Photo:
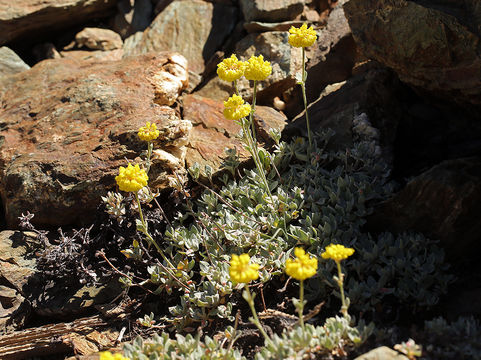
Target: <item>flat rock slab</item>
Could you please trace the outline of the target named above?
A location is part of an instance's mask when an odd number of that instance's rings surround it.
[[[479,49],[481,21],[481,8],[477,0],[435,2],[431,6],[429,1],[383,0],[352,0],[343,5],[355,40],[366,56],[376,60],[395,70],[398,74],[401,80],[432,95],[462,104],[481,106],[481,81],[479,75],[481,71],[481,58]]]
[[[105,192],[114,188],[119,165],[126,166],[127,160],[135,162],[146,145],[137,138],[137,129],[148,121],[156,123],[162,134],[155,146],[175,155],[174,159],[183,156],[182,148],[185,144],[191,123],[181,121],[174,110],[166,105],[170,105],[187,85],[186,59],[176,53],[159,53],[130,58],[115,62],[82,62],[69,59],[56,59],[42,61],[30,70],[10,77],[1,84],[0,97],[3,106],[0,112],[1,134],[0,161],[0,192],[5,210],[7,226],[14,228],[18,223],[18,217],[27,210],[36,215],[33,221],[38,225],[50,225],[54,226],[87,224],[95,218],[95,210]],[[155,188],[161,188],[169,186],[173,171],[184,171],[182,158],[177,162],[154,157],[149,184]]]
[[[125,43],[124,48],[126,56],[130,55],[161,51],[177,51],[187,58],[189,62],[189,70],[201,74],[206,63],[222,45],[234,28],[236,23],[237,9],[233,6],[196,0],[173,1],[157,16],[149,27],[145,30],[140,38],[136,37],[136,41],[129,41]]]
[[[389,348],[385,346],[383,346],[372,350],[367,353],[364,354],[355,358],[355,360],[410,360],[405,355],[401,354],[396,351]]]
[[[188,147],[186,158],[186,162],[188,167],[197,162],[201,167],[208,165],[212,168],[214,173],[220,170],[222,160],[225,156],[225,148],[235,148],[239,156],[241,161],[247,161],[250,155],[243,147],[242,142],[237,137],[240,131],[240,126],[234,121],[225,119],[223,115],[223,102],[206,98],[196,95],[183,95],[184,118],[190,120],[193,125]],[[268,132],[270,128],[275,128],[282,131],[286,123],[287,119],[284,115],[269,107],[257,106],[254,119],[256,123],[257,133],[257,138],[261,143],[266,144],[272,141],[269,137]]]
[[[68,27],[95,17],[105,17],[110,9],[114,9],[117,0],[17,0],[13,1],[9,0],[0,0],[0,45],[5,44],[26,36],[32,37],[34,33],[50,31],[64,27]]]

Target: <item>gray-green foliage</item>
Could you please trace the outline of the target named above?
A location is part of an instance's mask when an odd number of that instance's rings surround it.
[[[423,332],[424,338],[421,342],[429,359],[443,360],[466,359],[481,359],[481,326],[478,320],[472,317],[460,317],[455,321],[450,323],[443,318],[439,317],[430,321],[426,321]]]
[[[388,180],[389,172],[383,162],[373,155],[372,143],[359,142],[349,149],[338,151],[328,149],[329,138],[333,133],[327,132],[316,137],[314,150],[309,157],[307,140],[299,138],[289,143],[279,142],[265,164],[272,193],[272,199],[261,185],[262,181],[256,170],[246,170],[241,178],[229,180],[224,177],[225,186],[218,190],[206,189],[199,199],[188,206],[188,210],[178,215],[166,232],[163,241],[164,252],[171,258],[174,269],[166,271],[170,264],[154,265],[148,268],[152,282],[158,285],[156,292],[177,290],[181,292],[178,303],[169,308],[171,315],[165,319],[182,328],[197,323],[205,324],[215,316],[232,320],[233,303],[230,296],[235,290],[228,273],[230,254],[247,252],[253,261],[261,265],[260,281],[264,282],[281,273],[293,247],[299,245],[306,247],[312,254],[317,255],[331,242],[353,247],[357,250],[353,259],[343,263],[348,281],[346,288],[351,299],[352,307],[367,312],[389,292],[396,295],[400,302],[422,306],[435,304],[451,278],[445,275],[442,251],[431,245],[419,235],[402,235],[396,238],[389,234],[381,235],[377,240],[363,233],[364,218],[372,211],[370,203],[385,197],[391,190]],[[321,260],[318,275],[307,283],[311,298],[329,299],[329,295],[338,291],[332,280],[334,262]],[[229,152],[230,173],[235,174],[235,153]],[[198,166],[189,171],[195,178],[202,172]]]
[[[328,318],[323,326],[313,326],[309,324],[305,324],[305,331],[301,327],[297,327],[290,331],[284,331],[280,336],[276,334],[273,336],[271,344],[266,344],[256,355],[256,360],[279,359],[316,359],[323,355],[327,356],[333,353],[342,354],[346,354],[355,347],[363,343],[373,331],[373,324],[367,327],[362,323],[356,327],[352,327],[346,318],[335,316],[337,317]]]
[[[336,317],[326,319],[324,326],[313,326],[309,324],[305,324],[305,330],[298,326],[290,330],[286,330],[280,335],[275,334],[271,339],[271,343],[266,343],[255,355],[255,360],[292,359],[303,359],[318,358],[322,356],[330,357],[331,353],[345,354],[357,346],[363,343],[372,332],[374,325],[366,326],[361,322],[357,327],[351,326],[348,320],[343,317]],[[207,336],[201,341],[199,336],[195,337],[190,335],[184,336],[177,334],[175,339],[171,339],[167,333],[155,334],[151,339],[145,340],[139,337],[129,344],[125,345],[123,351],[125,356],[132,360],[164,360],[175,359],[196,360],[223,359],[232,360],[247,359],[240,352],[233,347],[233,340],[237,339],[236,333],[232,327],[228,327],[221,335],[212,337]]]
[[[444,262],[444,251],[432,241],[426,238],[422,234],[410,233],[402,233],[395,236],[390,233],[382,233],[375,238],[369,234],[358,233],[357,237],[350,240],[346,243],[356,249],[356,255],[342,263],[347,277],[345,288],[351,303],[351,309],[364,312],[374,311],[376,305],[382,303],[387,296],[413,311],[433,306],[438,302],[440,296],[446,292],[448,286],[455,278],[447,272],[448,267]],[[336,272],[334,262],[329,262],[321,268],[323,282],[311,283],[310,290],[320,296],[326,295],[332,290],[337,293],[337,284],[330,276]]]
[[[162,333],[159,335],[154,335],[150,340],[144,340],[138,336],[131,344],[125,344],[123,351],[125,356],[132,360],[212,360],[216,359],[235,360],[245,359],[238,350],[227,347],[226,341],[221,342],[207,336],[201,341],[199,336],[194,337],[189,334],[185,337],[181,335],[176,335],[176,339],[170,339],[168,333]]]

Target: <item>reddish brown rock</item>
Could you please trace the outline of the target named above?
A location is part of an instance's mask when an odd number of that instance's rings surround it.
[[[210,99],[195,95],[183,95],[184,119],[190,120],[193,124],[186,157],[186,163],[188,168],[196,162],[202,166],[207,165],[211,166],[214,172],[218,171],[223,158],[225,157],[225,148],[236,148],[242,160],[247,160],[249,155],[242,145],[242,142],[237,137],[240,131],[240,126],[233,121],[225,119],[223,115],[223,102]],[[269,128],[283,129],[287,120],[285,116],[270,107],[258,106],[256,109],[256,114],[255,118],[257,131],[257,138],[263,144],[272,142],[268,135]]]
[[[376,60],[395,70],[401,80],[429,94],[462,104],[481,106],[481,58],[479,48],[481,32],[481,8],[477,0],[435,2],[434,6],[425,1],[387,0],[351,0],[344,6],[355,40],[366,56]]]
[[[39,33],[71,26],[96,17],[104,17],[108,15],[109,11],[115,7],[116,0],[44,0],[40,1],[34,0],[0,0],[0,45],[5,44],[26,36],[32,37]]]
[[[156,147],[180,157],[191,125],[180,120],[173,109],[167,106],[187,84],[186,61],[182,56],[170,53],[134,57],[116,62],[80,62],[68,59],[58,59],[42,61],[30,70],[10,77],[3,84],[0,98],[3,105],[0,114],[2,129],[0,156],[0,191],[5,209],[7,224],[10,228],[17,226],[18,216],[27,211],[35,214],[34,222],[40,225],[84,224],[93,220],[101,196],[115,187],[115,177],[119,165],[126,165],[127,159],[134,162],[145,146],[137,137],[137,129],[148,121],[156,123],[163,135]],[[168,168],[172,162],[154,157],[150,185],[160,188],[170,185],[173,170],[182,172],[183,168]]]

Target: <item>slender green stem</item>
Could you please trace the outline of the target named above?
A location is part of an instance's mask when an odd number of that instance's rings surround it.
[[[257,145],[253,138],[249,128],[249,124],[244,124],[242,120],[242,127],[246,141],[251,150],[251,154],[253,158],[255,164],[261,177],[263,183],[270,198],[272,204],[274,205],[273,197],[269,187],[269,185],[266,177],[264,168],[262,164],[258,155],[257,149]]]
[[[300,280],[300,296],[299,300],[300,300],[298,309],[299,311],[299,322],[301,326],[302,329],[305,330],[304,320],[303,319],[304,301],[304,289],[303,280]]]
[[[302,75],[301,88],[302,92],[305,111],[306,124],[308,136],[309,148],[309,153],[311,153],[312,149],[312,137],[310,129],[310,125],[307,106],[306,90],[305,87],[307,77],[307,73],[305,69],[305,49],[306,48],[302,47]]]
[[[338,284],[340,289],[341,299],[342,303],[341,312],[346,319],[348,316],[348,308],[345,297],[344,292],[343,286],[344,274],[342,273],[340,261],[336,261],[336,263],[338,271]]]
[[[135,196],[136,200],[139,211],[139,214],[141,222],[143,227],[143,231],[142,231],[147,238],[149,242],[153,244],[159,253],[164,259],[168,264],[170,267],[174,267],[173,266],[164,253],[160,247],[150,234],[147,227],[147,223],[145,222],[138,193],[136,191]]]
[[[246,288],[245,288],[247,295],[247,301],[253,315],[252,323],[253,321],[253,323],[259,330],[264,337],[266,341],[272,345],[271,339],[269,337],[263,328],[259,320],[255,309],[254,302],[252,295],[249,288],[248,284],[246,284]]]
[[[254,116],[256,105],[257,84],[257,83],[256,79],[255,81],[254,79],[253,97],[252,104],[252,110],[250,114],[249,119],[252,131],[252,136],[255,146],[256,151],[257,151],[257,147],[256,132],[255,127]]]
[[[150,140],[148,143],[148,149],[146,161],[146,172],[148,175],[151,165],[151,157],[153,149],[153,144]]]
[[[233,83],[235,91],[236,94],[240,96],[237,84],[237,80],[234,80]]]

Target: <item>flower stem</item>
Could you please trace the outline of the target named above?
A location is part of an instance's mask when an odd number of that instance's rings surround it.
[[[248,284],[246,284],[246,288],[245,288],[247,296],[247,301],[253,315],[252,321],[253,323],[259,330],[264,337],[267,343],[268,342],[271,346],[272,344],[271,340],[261,325],[256,312],[252,295],[249,288]]]
[[[169,260],[167,258],[164,253],[160,247],[150,234],[148,231],[147,224],[144,219],[140,201],[138,194],[136,191],[135,195],[137,204],[139,211],[140,219],[143,227],[143,231],[142,231],[147,238],[149,242],[153,244],[159,253],[169,265],[169,266],[173,267]]]
[[[146,172],[148,175],[151,165],[151,157],[153,149],[153,144],[150,140],[148,143],[148,148],[146,162]]]
[[[340,261],[335,260],[336,263],[338,271],[338,284],[340,289],[341,299],[342,303],[341,312],[345,318],[348,318],[348,308],[345,297],[344,292],[343,286],[344,274],[342,273]]]
[[[307,73],[305,69],[305,49],[306,48],[302,47],[302,79],[301,84],[300,82],[302,92],[305,111],[306,124],[308,136],[309,148],[309,153],[311,153],[312,149],[312,137],[310,129],[310,124],[308,114],[307,104],[306,91],[305,86],[307,77]]]

